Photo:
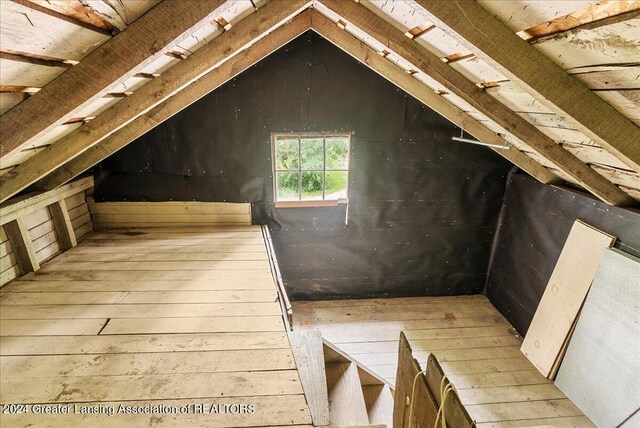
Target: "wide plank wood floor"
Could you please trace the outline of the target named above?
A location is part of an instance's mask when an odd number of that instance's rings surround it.
[[[44,265],[37,274],[30,274],[0,289],[0,400],[1,404],[62,404],[72,414],[0,414],[0,425],[8,427],[83,426],[205,426],[220,427],[309,426],[311,421],[283,321],[260,227],[223,227],[108,230],[96,233],[79,245]],[[132,407],[152,405],[178,409],[176,414],[117,413],[119,404]],[[222,412],[243,404],[253,406],[253,413]],[[195,413],[196,404],[204,404],[207,412],[216,404],[220,413]],[[96,415],[73,414],[84,407],[104,412]],[[105,414],[110,407],[116,410],[115,417]],[[182,406],[188,406],[189,413],[181,414]]]
[[[430,297],[302,302],[293,302],[294,329],[319,329],[325,339],[393,386],[396,374],[399,333],[404,331],[419,362],[424,366],[430,352],[434,353],[458,390],[461,400],[479,427],[487,428],[548,426],[561,427],[590,427],[594,426],[570,400],[550,381],[540,374],[520,351],[522,340],[485,296]]]

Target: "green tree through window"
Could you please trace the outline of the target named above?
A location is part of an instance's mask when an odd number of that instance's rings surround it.
[[[276,201],[334,201],[347,199],[350,139],[350,134],[325,133],[327,134],[273,134]]]

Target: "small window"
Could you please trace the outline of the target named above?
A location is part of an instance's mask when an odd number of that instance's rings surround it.
[[[275,198],[276,207],[325,206],[329,206],[347,202],[348,194],[348,172],[349,168],[350,134],[325,133],[300,133],[298,134],[272,134],[272,140]]]

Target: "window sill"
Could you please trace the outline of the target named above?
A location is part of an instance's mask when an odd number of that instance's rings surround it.
[[[283,201],[275,202],[275,208],[294,208],[317,207],[335,207],[339,204],[347,204],[349,200],[345,199],[338,200],[321,200],[299,201]]]

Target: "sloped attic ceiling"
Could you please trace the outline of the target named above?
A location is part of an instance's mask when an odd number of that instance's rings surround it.
[[[106,9],[74,0],[65,3],[42,0],[4,1],[0,10],[2,111],[0,118],[1,164],[0,191],[3,201],[24,190],[46,190],[62,185],[306,30],[313,29],[480,140],[511,146],[498,152],[542,182],[554,184],[565,180],[580,186],[611,205],[632,206],[640,199],[640,145],[638,37],[640,6],[636,1],[587,2],[493,1],[416,1],[282,0],[269,2],[206,0],[118,2],[105,0]]]

